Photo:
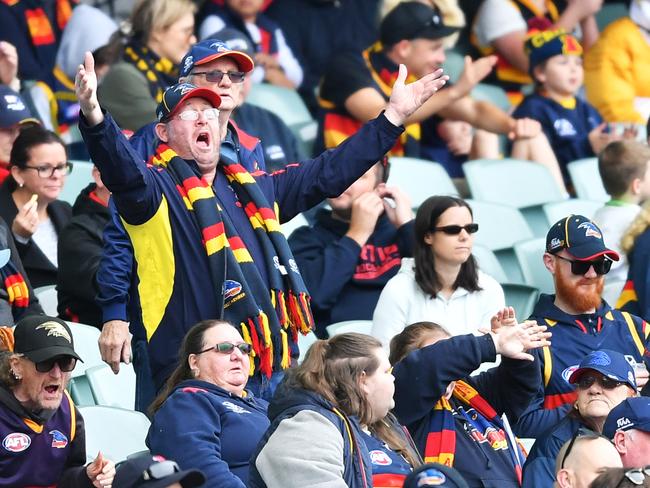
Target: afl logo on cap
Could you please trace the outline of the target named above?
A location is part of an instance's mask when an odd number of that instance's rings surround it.
[[[30,437],[23,433],[19,433],[10,433],[3,439],[2,444],[4,448],[8,451],[13,452],[21,452],[25,450],[30,446],[31,442]]]

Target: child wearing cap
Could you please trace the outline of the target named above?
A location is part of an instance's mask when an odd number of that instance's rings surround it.
[[[529,117],[539,121],[554,151],[561,168],[565,181],[569,180],[566,165],[570,162],[581,158],[592,157],[600,152],[615,137],[605,132],[606,125],[602,123],[602,118],[594,107],[577,96],[583,84],[582,47],[574,37],[561,30],[543,31],[530,35],[526,42],[530,73],[535,82],[535,92],[525,97],[514,113],[513,117]]]

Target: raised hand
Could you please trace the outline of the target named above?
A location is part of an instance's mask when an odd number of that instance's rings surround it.
[[[30,200],[21,207],[16,215],[12,224],[12,232],[17,235],[26,239],[29,239],[36,231],[39,224],[39,218],[37,209],[38,207],[36,194],[34,194]]]
[[[489,56],[486,56],[473,61],[470,56],[465,56],[464,61],[464,69],[455,85],[462,95],[466,95],[491,72],[497,61],[497,57],[493,55]]]
[[[407,76],[407,70],[404,64],[400,64],[398,76],[394,84],[388,105],[384,114],[392,124],[398,126],[402,125],[404,121],[426,102],[429,98],[445,84],[449,78],[447,75],[443,75],[443,70],[439,69],[407,85],[405,83]]]
[[[94,461],[86,467],[86,474],[96,488],[110,488],[112,484],[115,474],[115,466],[113,462],[104,458],[100,451]]]
[[[490,332],[494,341],[496,352],[505,357],[515,359],[533,361],[534,357],[526,351],[550,345],[550,341],[551,333],[546,331],[548,327],[539,325],[534,321],[526,321],[521,324],[507,327],[502,327],[495,332]]]
[[[0,83],[10,86],[18,92],[19,82],[17,79],[18,61],[18,54],[15,46],[5,41],[0,41]]]
[[[90,52],[85,52],[84,64],[79,65],[75,79],[75,92],[80,105],[81,111],[91,126],[97,125],[103,121],[103,115],[97,97],[97,85],[98,87],[97,77],[94,68],[94,58]]]
[[[497,312],[491,319],[491,330],[495,332],[502,327],[513,326],[517,325],[517,321],[515,311],[513,307],[505,307]]]

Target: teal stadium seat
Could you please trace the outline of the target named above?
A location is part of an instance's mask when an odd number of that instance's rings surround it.
[[[58,294],[55,285],[46,285],[34,289],[34,293],[46,315],[54,317],[58,317]]]
[[[94,181],[92,177],[92,172],[93,164],[88,161],[71,161],[73,168],[70,174],[67,174],[65,184],[58,199],[68,202],[72,205],[81,191],[89,184]]]
[[[365,334],[370,334],[372,326],[372,320],[351,320],[349,321],[344,321],[335,323],[326,327],[329,336],[332,337],[335,335],[352,332],[360,333]]]
[[[543,262],[543,257],[545,250],[545,238],[537,238],[519,242],[514,245],[515,256],[516,254],[526,284],[533,287],[537,288],[540,292],[550,294],[554,293],[554,287],[553,276],[546,268]]]
[[[99,405],[122,408],[134,411],[135,405],[136,377],[132,364],[121,364],[119,374],[115,375],[110,367],[105,364],[93,366],[85,370],[85,374],[94,398],[95,403]]]
[[[500,87],[494,85],[479,83],[473,89],[471,93],[471,97],[476,100],[485,101],[492,103],[506,112],[510,110],[512,106],[510,101],[505,91]]]
[[[592,219],[596,211],[603,206],[602,202],[592,201],[572,198],[570,199],[558,202],[551,202],[543,205],[543,210],[547,220],[548,228],[563,218],[569,215],[574,214],[582,215],[590,219]]]
[[[458,80],[464,69],[464,54],[453,49],[445,52],[445,56],[446,58],[442,66],[445,74],[449,75],[451,83],[456,83]]]
[[[602,182],[598,168],[598,161],[596,157],[575,160],[567,165],[567,169],[571,179],[577,197],[581,199],[602,202],[606,202],[610,200],[610,196],[606,192]]]
[[[480,245],[473,245],[472,254],[475,258],[478,264],[480,270],[492,277],[500,283],[504,283],[508,281],[506,274],[495,253],[487,247]]]
[[[281,224],[281,228],[283,233],[287,238],[298,228],[303,226],[307,226],[310,224],[302,213],[297,215],[289,221]]]
[[[98,342],[100,332],[97,328],[82,324],[71,322],[67,322],[73,335],[75,350],[84,362],[78,361],[75,368],[72,372],[68,387],[71,396],[75,403],[80,406],[89,405],[94,405],[96,402],[86,375],[86,370],[94,366],[104,365],[99,351]]]
[[[390,157],[390,172],[388,182],[389,185],[397,186],[409,195],[413,208],[419,207],[429,196],[438,195],[459,196],[458,190],[442,165],[435,162],[423,159],[404,157]]]
[[[539,297],[539,289],[527,285],[507,283],[502,285],[505,297],[505,302],[507,306],[512,306],[515,310],[517,319],[520,322],[530,317]]]

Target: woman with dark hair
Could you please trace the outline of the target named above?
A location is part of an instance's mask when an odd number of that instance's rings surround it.
[[[473,222],[471,207],[463,199],[447,196],[429,197],[419,208],[415,220],[415,237],[414,258],[403,259],[400,272],[387,283],[382,292],[373,316],[372,335],[380,340],[387,350],[391,339],[409,324],[421,321],[431,321],[441,324],[453,335],[474,332],[482,327],[490,327],[491,317],[506,305],[502,288],[494,279],[479,270],[472,254],[473,234],[478,231],[478,224]]]
[[[179,353],[179,363],[160,393],[150,407],[152,422],[147,438],[147,444],[151,451],[178,462],[183,469],[199,469],[204,473],[210,485],[226,488],[243,488],[248,485],[249,461],[256,446],[269,424],[266,401],[255,397],[246,389],[251,363],[250,358],[251,346],[243,340],[237,329],[227,322],[216,320],[207,320],[198,323],[187,332]]]
[[[533,397],[541,380],[540,370],[527,351],[550,344],[546,326],[538,326],[534,321],[517,324],[512,308],[500,311],[495,318],[495,330],[481,336],[469,334],[452,337],[442,326],[429,322],[421,322],[408,326],[392,339],[390,359],[394,365],[395,383],[395,414],[398,420],[409,429],[425,462],[441,463],[456,468],[472,488],[498,487],[503,488],[519,488],[525,454],[516,441],[504,414],[510,422],[516,422]],[[500,365],[476,376],[469,375],[483,363],[495,361],[497,353],[503,357]]]
[[[10,160],[10,175],[0,188],[0,215],[11,227],[20,257],[30,282],[35,288],[56,283],[58,263],[57,253],[59,232],[71,220],[72,210],[68,203],[57,199],[62,191],[67,175],[73,167],[68,161],[65,146],[59,136],[37,125],[25,128],[21,131],[12,148]]]
[[[349,333],[314,342],[301,366],[288,371],[269,408],[271,425],[259,445],[251,467],[250,488],[302,488],[306,486],[349,487],[401,487],[412,468],[420,465],[421,460],[408,434],[389,412],[393,406],[394,380],[388,358],[379,341],[368,335]]]

